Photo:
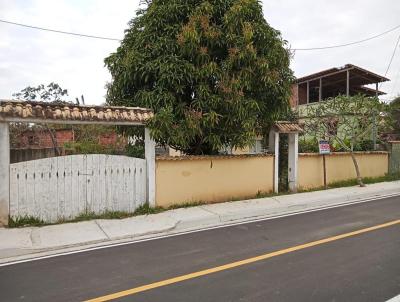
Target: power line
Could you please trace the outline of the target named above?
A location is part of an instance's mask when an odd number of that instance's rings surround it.
[[[388,72],[390,68],[398,48],[400,40],[400,35],[399,35],[394,47],[393,52],[391,56],[390,60],[385,72],[385,77],[386,77]],[[379,86],[379,88],[381,87],[383,83],[382,82]]]
[[[391,66],[392,62],[397,50],[400,40],[400,34],[395,45],[392,55],[386,70],[385,72],[385,76],[386,76]]]
[[[303,48],[295,48],[292,50],[299,51],[304,51],[319,50],[336,48],[349,46],[362,43],[380,37],[396,30],[399,28],[400,28],[400,25],[398,25],[386,31],[376,35],[360,40],[343,44],[334,45],[328,46],[319,47]]]
[[[393,83],[391,91],[389,95],[393,95],[393,94],[395,90],[399,79],[400,73],[400,68],[399,68],[395,77],[395,81]]]
[[[3,23],[19,26],[27,28],[45,31],[63,34],[72,35],[80,37],[92,38],[97,39],[107,40],[116,41],[121,41],[121,39],[119,39],[107,37],[98,36],[85,34],[70,32],[58,30],[46,28],[35,26],[18,23],[9,21],[3,20],[0,19],[0,22]]]
[[[78,33],[58,30],[36,26],[19,23],[9,21],[0,19],[0,22],[17,26],[33,29],[51,32],[76,36],[81,37],[98,39],[116,41],[122,41],[121,39],[115,38],[98,36]],[[400,25],[398,25],[386,31],[376,35],[360,40],[343,44],[334,45],[318,47],[304,48],[294,48],[291,50],[298,51],[306,51],[319,50],[337,48],[349,46],[369,41],[387,34],[396,30],[400,28]]]

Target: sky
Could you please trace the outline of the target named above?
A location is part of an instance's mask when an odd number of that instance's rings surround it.
[[[7,24],[0,23],[0,99],[10,99],[14,93],[26,87],[53,82],[68,90],[70,99],[84,95],[86,104],[102,104],[105,100],[105,84],[111,79],[103,59],[118,48],[120,42],[83,38],[29,29]],[[281,31],[283,38],[288,41],[291,48],[305,48],[327,46],[346,43],[367,38],[388,30],[400,24],[400,0],[340,0],[330,1],[302,0],[263,0],[264,16],[271,26]],[[123,38],[124,32],[130,19],[134,17],[140,0],[0,0],[0,19],[20,23],[65,31],[116,38]],[[354,64],[384,76],[400,33],[400,29],[373,40],[357,45],[335,49],[310,51],[296,51],[291,63],[295,75],[299,77],[328,68],[342,66],[348,63]],[[382,84],[381,89],[387,93],[382,99],[389,100],[400,93],[400,46],[397,51],[387,76],[392,81]]]

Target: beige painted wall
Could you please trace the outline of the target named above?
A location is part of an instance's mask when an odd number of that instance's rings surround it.
[[[156,205],[166,207],[173,204],[180,204],[188,202],[214,202],[253,197],[259,192],[271,192],[273,189],[273,156],[250,156],[245,156],[200,157],[189,157],[156,159]]]
[[[323,165],[322,156],[318,154],[299,154],[299,189],[306,189],[315,188],[323,186]],[[344,180],[352,179],[356,178],[356,175],[353,163],[349,153],[337,153],[326,156],[326,161],[327,183],[331,183]],[[388,171],[388,153],[384,152],[369,152],[367,153],[357,153],[356,156],[362,177],[375,177],[384,176]]]

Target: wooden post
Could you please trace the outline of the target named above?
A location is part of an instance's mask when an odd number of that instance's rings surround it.
[[[320,78],[319,81],[319,103],[322,99],[322,78]]]
[[[309,85],[309,81],[307,81],[307,105],[309,103],[309,99],[310,91],[309,92],[310,88]]]
[[[147,201],[151,207],[155,207],[156,205],[155,195],[156,191],[155,174],[155,141],[151,138],[149,129],[145,127],[145,153],[147,177],[146,186],[147,190],[146,191]]]
[[[8,225],[9,215],[10,189],[10,154],[9,131],[9,124],[6,122],[0,122],[0,225]]]
[[[347,74],[346,87],[346,96],[350,96],[349,95],[350,87],[349,89],[350,81],[350,74],[349,70],[347,70]]]

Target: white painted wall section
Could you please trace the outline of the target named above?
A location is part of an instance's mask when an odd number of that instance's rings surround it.
[[[269,134],[269,152],[274,154],[274,192],[277,193],[279,192],[279,133],[272,130],[271,130]]]
[[[9,209],[9,165],[10,161],[9,138],[9,123],[0,122],[0,224],[8,225]]]
[[[147,169],[147,183],[146,194],[148,203],[152,207],[156,206],[155,196],[156,196],[155,188],[156,184],[155,173],[155,150],[156,142],[151,138],[149,129],[145,128],[145,157]]]
[[[289,133],[288,144],[289,144],[288,149],[288,172],[289,190],[292,192],[297,192],[298,182],[298,133]]]

